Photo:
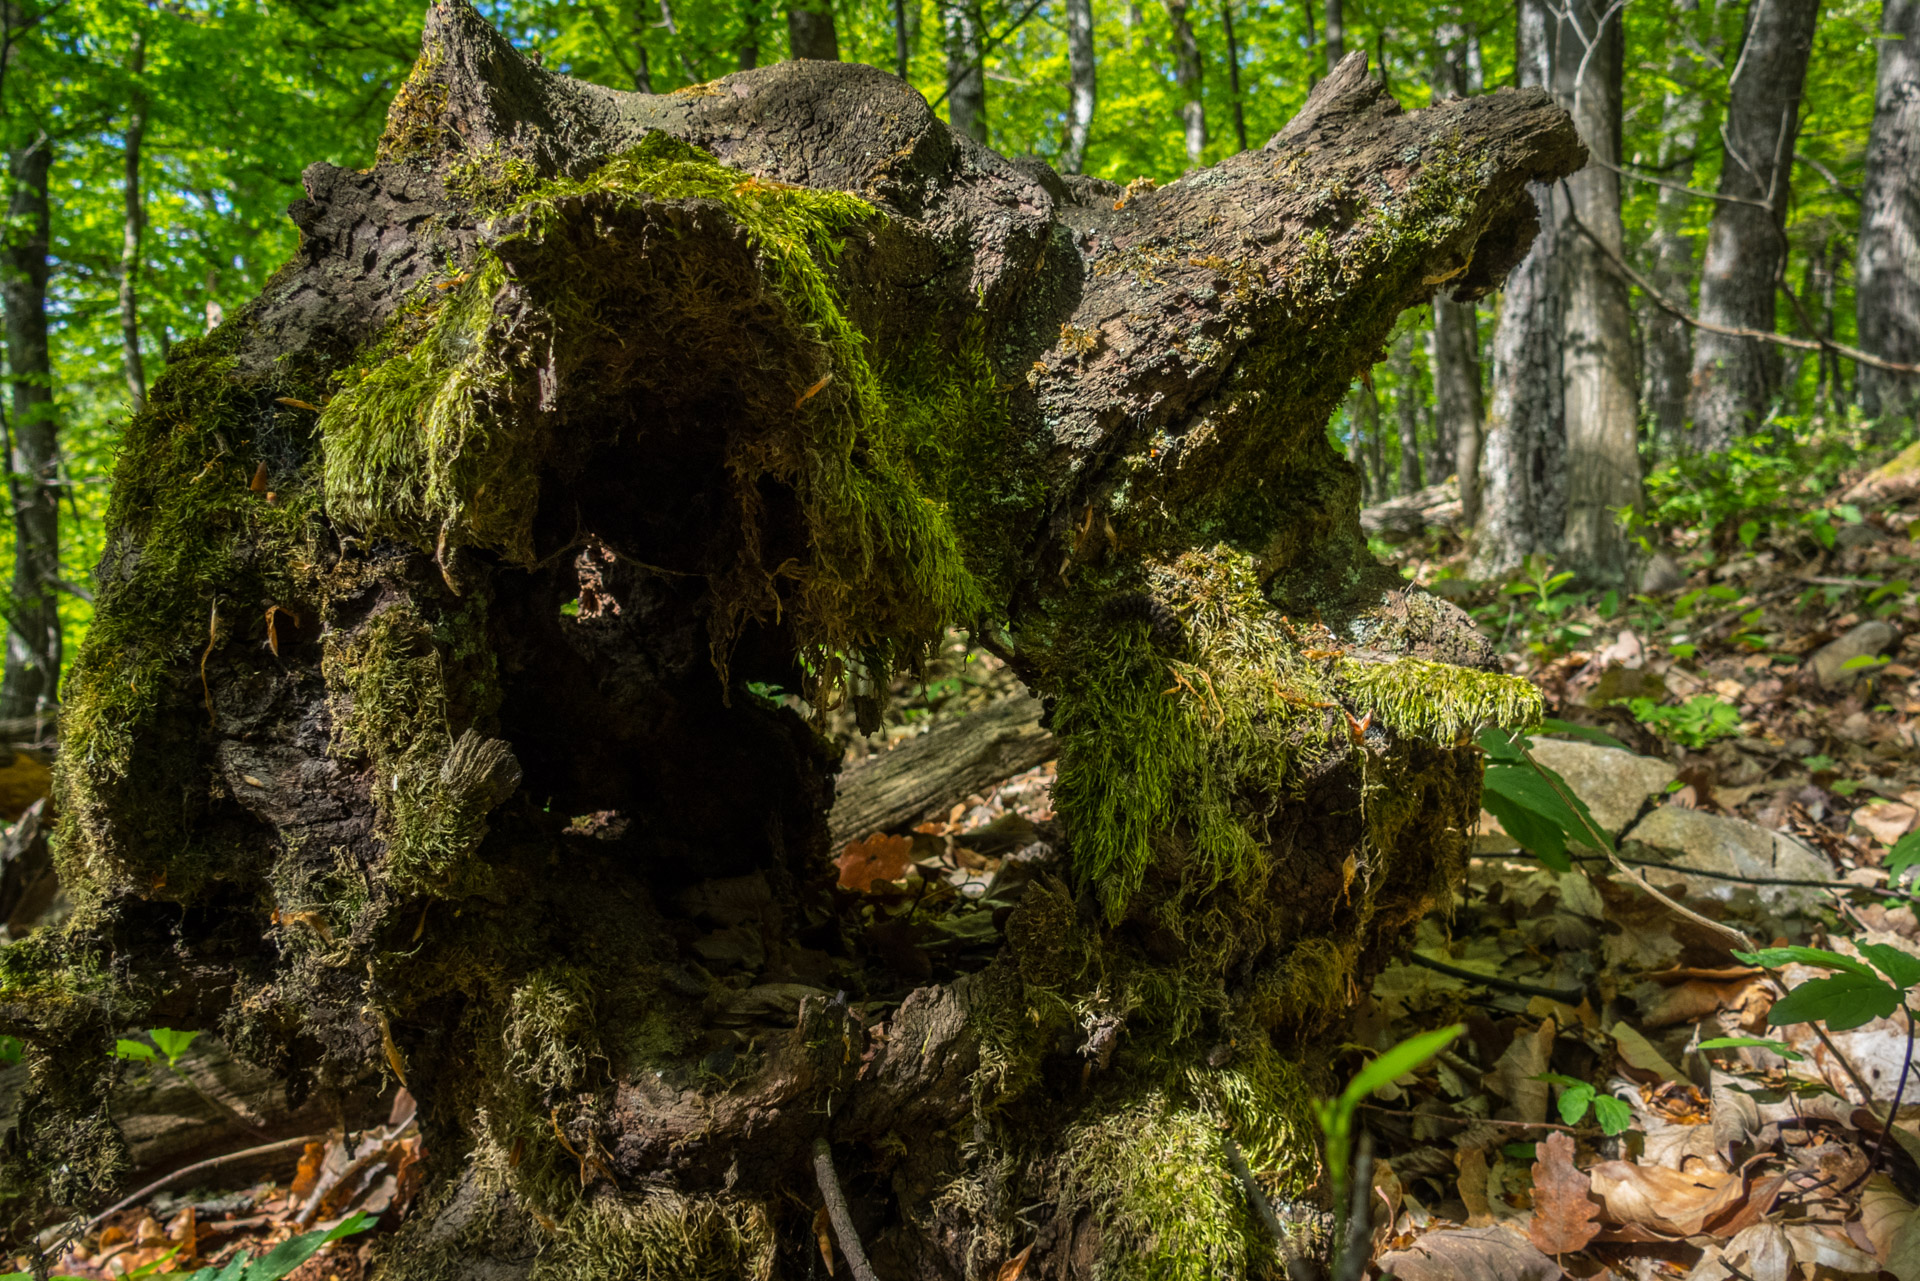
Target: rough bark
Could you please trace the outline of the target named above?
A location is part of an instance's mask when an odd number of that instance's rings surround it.
[[[0,974],[0,1030],[27,1038],[32,1080],[0,1169],[73,1199],[111,1180],[117,1147],[90,1070],[125,1019],[209,1029],[295,1086],[342,1093],[391,1072],[419,1098],[431,1186],[381,1264],[387,1278],[799,1275],[814,1257],[812,1152],[826,1138],[875,1272],[897,1280],[988,1275],[1029,1244],[1032,1276],[1250,1276],[1269,1262],[1217,1138],[1227,1124],[1252,1164],[1304,1195],[1316,1168],[1306,1112],[1345,1004],[1463,872],[1480,780],[1471,729],[1538,713],[1463,617],[1366,557],[1352,472],[1325,435],[1338,399],[1436,277],[1484,292],[1527,248],[1527,189],[1581,163],[1578,139],[1545,94],[1515,91],[1405,115],[1352,57],[1267,146],[1155,191],[1123,189],[1005,160],[940,122],[910,88],[872,67],[798,60],[660,98],[582,86],[525,62],[465,4],[438,5],[371,170],[308,169],[299,254],[258,299],[172,363],[127,431],[98,603],[63,730],[60,869],[81,904],[69,926],[11,946]],[[1060,857],[978,908],[836,889],[826,822],[837,755],[769,686],[825,706],[911,661],[958,622],[976,626],[1046,703],[1059,747]]]
[[[124,180],[123,238],[118,299],[122,336],[124,378],[127,385],[130,411],[136,412],[145,404],[146,381],[140,343],[138,288],[142,240],[146,221],[141,185],[141,154],[147,123],[147,96],[141,80],[145,59],[144,34],[135,32],[127,66],[131,84],[128,113],[123,130]]]
[[[787,12],[790,58],[837,62],[840,58],[835,23],[830,0],[790,0]]]
[[[1692,362],[1691,330],[1681,319],[1650,303],[1642,308],[1640,320],[1644,351],[1646,403],[1658,443],[1669,450],[1683,439],[1686,427]],[[1673,86],[1663,95],[1660,174],[1672,183],[1691,187],[1705,100],[1692,83],[1696,59],[1688,29],[1697,20],[1699,0],[1677,0],[1675,19],[1688,38],[1673,38],[1666,73]],[[1695,262],[1693,238],[1685,229],[1692,197],[1685,192],[1665,185],[1657,191],[1655,226],[1646,249],[1649,278],[1667,299],[1691,300]]]
[[[1062,173],[1077,176],[1083,169],[1097,104],[1097,65],[1094,42],[1094,20],[1091,0],[1068,0],[1066,8],[1070,93],[1068,129],[1062,152]]]
[[[1205,108],[1202,93],[1204,60],[1190,17],[1188,0],[1162,0],[1171,27],[1175,78],[1182,99],[1181,110],[1187,159],[1192,167],[1201,163],[1207,139]]]
[[[987,142],[986,81],[984,68],[986,28],[979,0],[941,0],[940,8],[947,63],[947,100],[949,123],[954,130],[981,143]]]
[[[1920,364],[1920,185],[1913,176],[1920,171],[1920,0],[1885,0],[1882,13],[1874,120],[1869,143],[1856,254],[1855,296],[1859,347],[1896,363]],[[1860,366],[1855,377],[1861,412],[1878,419],[1886,433],[1912,420],[1920,404],[1920,376],[1895,374]]]
[[[1776,328],[1776,295],[1787,254],[1784,230],[1800,102],[1819,9],[1818,0],[1750,0],[1745,37],[1729,87],[1729,101],[1721,132],[1723,161],[1700,280],[1700,319],[1725,326],[1770,331]],[[1694,338],[1692,398],[1694,445],[1703,452],[1717,452],[1757,430],[1780,383],[1780,352],[1773,344],[1701,330]]]
[[[1233,9],[1232,0],[1222,0],[1221,16],[1226,49],[1233,122],[1238,150],[1245,151],[1249,147],[1240,80],[1240,57],[1233,24]]]
[[[1444,291],[1434,297],[1431,347],[1434,363],[1436,417],[1448,424],[1445,435],[1452,445],[1451,470],[1458,477],[1464,527],[1471,528],[1478,518],[1484,411],[1480,372],[1477,314],[1474,304],[1458,302]]]
[[[1492,345],[1491,400],[1483,450],[1481,507],[1469,569],[1474,578],[1503,578],[1530,555],[1557,556],[1565,527],[1565,430],[1560,353],[1560,241],[1568,232],[1555,226],[1552,192],[1543,186],[1534,190],[1541,228],[1525,257],[1508,276]],[[1527,0],[1520,5],[1518,74],[1522,85],[1541,88],[1551,83],[1551,26],[1543,4]]]
[[[59,445],[48,330],[51,141],[45,136],[9,154],[8,226],[0,301],[4,305],[11,395],[11,472],[8,485],[14,513],[15,552],[4,675],[0,680],[0,718],[46,717],[55,706],[62,661],[62,633],[58,613]]]
[[[1566,180],[1555,196],[1591,235],[1570,236],[1563,245],[1562,375],[1566,449],[1566,526],[1562,550],[1567,568],[1596,583],[1620,583],[1627,577],[1629,548],[1618,511],[1641,504],[1641,481],[1637,449],[1637,387],[1629,290],[1607,256],[1621,254],[1624,240],[1619,173],[1620,151],[1624,44],[1620,10],[1605,0],[1570,0],[1558,23],[1554,56],[1555,94],[1572,115],[1590,152],[1608,164],[1591,164]]]
[[[877,832],[892,831],[943,813],[957,800],[983,790],[1056,757],[1058,742],[1041,724],[1042,707],[1037,700],[1016,694],[845,769],[838,780],[829,822],[831,843],[836,847]]]

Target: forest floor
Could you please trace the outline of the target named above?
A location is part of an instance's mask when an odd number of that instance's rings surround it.
[[[1421,925],[1412,957],[1385,970],[1354,1010],[1352,1061],[1448,1023],[1466,1028],[1452,1047],[1363,1106],[1375,1139],[1375,1264],[1406,1281],[1620,1277],[1737,1281],[1880,1275],[1920,1281],[1920,1083],[1906,1080],[1912,1028],[1896,1014],[1840,1030],[1768,1023],[1781,991],[1774,975],[1731,956],[1723,923],[1763,945],[1808,944],[1851,955],[1879,943],[1920,959],[1920,923],[1898,864],[1920,853],[1920,511],[1863,514],[1814,495],[1793,516],[1661,535],[1667,580],[1644,594],[1579,594],[1549,566],[1535,563],[1507,583],[1470,583],[1457,541],[1436,533],[1389,553],[1408,576],[1466,607],[1499,644],[1508,668],[1539,683],[1553,717],[1584,732],[1536,736],[1536,751],[1582,795],[1625,859],[1682,913],[1577,846],[1575,872],[1552,872],[1483,817],[1467,887]],[[905,832],[876,833],[841,852],[841,882],[864,900],[874,944],[900,951],[902,981],[964,967],[960,953],[992,951],[995,924],[1033,864],[1049,858],[1051,763],[951,803]],[[89,1278],[226,1258],[365,1211],[391,1224],[410,1196],[420,1153],[403,1104],[371,1144],[335,1133],[286,1152],[285,1170],[236,1191],[171,1189],[126,1205],[69,1249],[58,1270]],[[882,732],[868,739],[835,720],[851,764],[1019,690],[1005,666],[956,640],[919,680],[896,683]],[[359,1281],[372,1247],[348,1240],[295,1272],[300,1281]],[[1775,974],[1791,987],[1824,971],[1790,964]],[[1890,1131],[1879,1120],[1894,1097],[1903,1098]]]

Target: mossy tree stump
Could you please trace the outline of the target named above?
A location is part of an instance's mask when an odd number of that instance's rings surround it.
[[[300,252],[247,309],[177,358],[131,427],[116,482],[95,627],[70,684],[61,771],[61,869],[79,904],[71,927],[0,953],[0,1027],[29,1039],[35,1092],[6,1148],[8,1177],[71,1203],[98,1195],[117,1173],[100,1090],[111,1036],[136,1020],[210,1030],[301,1087],[351,1095],[401,1075],[421,1103],[433,1173],[421,1207],[385,1253],[385,1276],[799,1276],[814,1251],[810,1144],[831,1139],[869,1252],[888,1279],[985,1276],[1030,1242],[1032,1277],[1260,1275],[1273,1258],[1221,1155],[1224,1126],[1277,1191],[1311,1196],[1318,1166],[1302,1100],[1327,1085],[1326,1042],[1350,998],[1461,873],[1479,788],[1471,732],[1538,712],[1454,609],[1404,589],[1365,554],[1354,475],[1326,439],[1328,416],[1404,310],[1445,282],[1467,297],[1494,287],[1534,231],[1527,186],[1577,168],[1582,146],[1544,93],[1504,92],[1405,115],[1351,57],[1270,143],[1159,189],[1061,177],[954,135],[903,83],[867,66],[795,61],[657,97],[584,86],[524,61],[461,0],[444,0],[370,171],[308,170]],[[1067,846],[971,964],[906,982],[834,891],[825,833],[835,755],[769,688],[856,702],[957,624],[1006,654],[1049,710],[1063,748],[1056,797]]]

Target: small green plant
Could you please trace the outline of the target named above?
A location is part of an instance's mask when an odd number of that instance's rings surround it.
[[[20,1062],[24,1051],[23,1042],[18,1038],[0,1034],[0,1067],[11,1066]]]
[[[1739,710],[1735,705],[1715,695],[1696,695],[1679,705],[1663,705],[1650,698],[1641,697],[1627,700],[1625,704],[1635,719],[1663,738],[1689,748],[1699,749],[1718,739],[1738,736],[1741,722]]]
[[[1595,1120],[1605,1135],[1616,1136],[1631,1128],[1633,1116],[1630,1106],[1618,1098],[1600,1092],[1590,1083],[1557,1073],[1544,1073],[1532,1078],[1559,1087],[1557,1109],[1563,1123],[1570,1126],[1578,1124],[1591,1109]]]
[[[291,1238],[256,1258],[242,1253],[220,1267],[209,1265],[190,1273],[157,1271],[170,1261],[174,1252],[125,1274],[127,1278],[154,1281],[281,1281],[330,1243],[370,1229],[376,1220],[364,1213],[357,1213],[330,1229],[320,1229]],[[31,1272],[17,1272],[0,1276],[0,1281],[34,1281]],[[56,1275],[50,1281],[87,1281],[83,1278]]]
[[[1580,596],[1562,591],[1576,576],[1568,571],[1557,571],[1545,557],[1535,554],[1527,557],[1520,565],[1517,578],[1502,589],[1505,595],[1526,601],[1530,617],[1526,627],[1530,647],[1537,653],[1548,655],[1562,653],[1576,641],[1592,635],[1592,627],[1569,621],[1567,616],[1580,602]]]
[[[1317,1103],[1314,1116],[1323,1134],[1336,1223],[1335,1241],[1344,1245],[1347,1241],[1347,1220],[1351,1196],[1348,1185],[1353,1159],[1353,1119],[1359,1107],[1370,1095],[1420,1068],[1455,1041],[1466,1029],[1461,1023],[1412,1037],[1381,1053],[1357,1073],[1338,1097]],[[1336,1260],[1335,1274],[1341,1271]]]
[[[1531,743],[1525,736],[1491,728],[1479,734],[1478,742],[1488,757],[1483,780],[1482,806],[1499,820],[1506,833],[1555,872],[1571,872],[1573,865],[1567,849],[1569,838],[1602,842],[1609,853],[1612,849],[1611,839],[1594,821],[1585,804],[1555,772],[1540,764],[1530,753]]]
[[[1857,944],[1864,962],[1828,950],[1801,946],[1767,948],[1752,952],[1733,952],[1743,963],[1774,969],[1792,962],[1833,971],[1826,977],[1801,982],[1774,1004],[1767,1017],[1771,1026],[1821,1022],[1829,1032],[1846,1031],[1888,1016],[1903,1005],[1911,988],[1920,981],[1920,959],[1891,945],[1879,943]],[[1912,1036],[1910,1023],[1909,1058]]]
[[[1783,1042],[1774,1039],[1753,1037],[1722,1037],[1700,1041],[1698,1048],[1702,1050],[1753,1048],[1764,1048],[1783,1058],[1796,1061],[1804,1059],[1804,1055]]]
[[[196,1032],[182,1032],[166,1028],[152,1028],[146,1032],[152,1044],[125,1038],[117,1040],[114,1052],[115,1057],[131,1061],[156,1061],[156,1049],[169,1069],[178,1071],[178,1062],[200,1033]]]
[[[1891,885],[1897,884],[1908,868],[1920,863],[1920,827],[1902,836],[1892,847],[1883,863]]]

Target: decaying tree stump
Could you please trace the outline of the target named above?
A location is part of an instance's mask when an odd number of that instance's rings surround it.
[[[1063,177],[956,136],[903,83],[864,65],[791,61],[659,97],[608,91],[543,71],[514,52],[461,0],[442,0],[370,171],[308,170],[300,251],[253,304],[176,359],[127,435],[93,629],[69,688],[57,856],[75,918],[0,952],[0,1029],[28,1038],[34,1082],[6,1148],[7,1177],[69,1203],[102,1194],[120,1149],[100,1101],[109,1038],[132,1019],[209,1030],[304,1093],[400,1077],[420,1100],[434,1168],[428,1197],[384,1255],[387,1277],[799,1276],[816,1250],[811,1145],[829,1138],[865,1248],[885,1278],[984,1276],[1031,1243],[1028,1277],[1251,1275],[1273,1256],[1221,1153],[1224,1127],[1277,1194],[1311,1195],[1318,1163],[1303,1103],[1330,1082],[1329,1035],[1353,995],[1462,871],[1480,771],[1470,732],[1538,711],[1453,608],[1406,589],[1365,555],[1354,474],[1325,437],[1330,413],[1402,311],[1444,283],[1466,298],[1493,288],[1533,235],[1527,185],[1577,168],[1583,148],[1544,93],[1510,91],[1403,115],[1355,54],[1269,144],[1160,188]],[[935,910],[884,920],[834,881],[825,827],[836,759],[794,705],[867,700],[952,625],[971,627],[1044,699],[1062,752],[1054,797],[1067,847],[1010,902],[934,948]]]

